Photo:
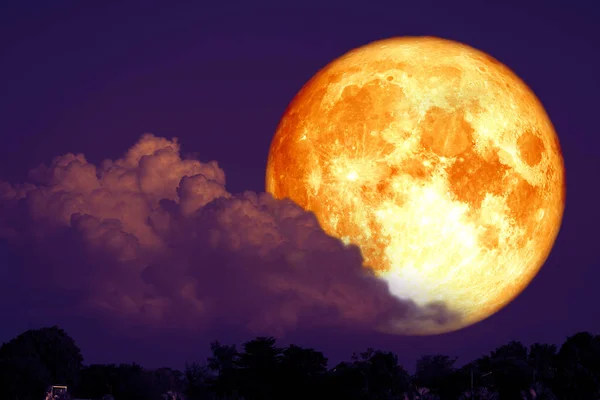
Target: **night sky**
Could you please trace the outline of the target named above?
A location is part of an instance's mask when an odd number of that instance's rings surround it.
[[[211,339],[236,344],[260,334],[277,335],[282,342],[315,347],[336,361],[368,347],[394,351],[411,371],[418,355],[438,352],[459,357],[459,365],[510,340],[561,343],[566,336],[584,330],[600,333],[598,238],[600,219],[598,176],[600,137],[597,132],[600,56],[599,11],[592,1],[415,1],[363,2],[305,1],[189,2],[167,7],[167,2],[102,2],[3,2],[0,11],[0,334],[0,343],[27,329],[59,323],[81,347],[87,363],[135,361],[149,367],[175,366],[207,356]],[[460,41],[491,54],[516,72],[537,94],[554,124],[563,149],[567,176],[567,202],[562,227],[551,255],[537,277],[519,297],[494,316],[467,329],[432,337],[400,337],[372,332],[368,327],[387,312],[411,313],[407,304],[390,304],[378,283],[361,281],[356,270],[360,262],[356,253],[321,233],[313,218],[289,204],[262,195],[269,144],[284,110],[301,86],[324,65],[351,49],[379,39],[410,35],[429,35]],[[198,177],[179,183],[183,175]],[[176,136],[181,149],[169,141]]]

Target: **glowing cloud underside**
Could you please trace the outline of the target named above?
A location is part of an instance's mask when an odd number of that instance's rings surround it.
[[[21,184],[0,183],[0,238],[8,240],[24,260],[11,284],[13,290],[0,293],[2,304],[16,304],[15,313],[52,318],[94,319],[104,326],[138,330],[144,335],[164,329],[192,332],[217,330],[282,335],[292,330],[340,327],[347,329],[365,329],[385,325],[390,318],[402,320],[409,326],[423,320],[442,325],[455,316],[438,303],[420,307],[409,301],[400,301],[389,294],[388,285],[363,269],[360,251],[324,233],[314,215],[288,200],[278,200],[266,193],[230,194],[225,187],[225,173],[216,163],[181,158],[179,142],[147,134],[120,158],[93,165],[81,154],[66,154],[30,172],[30,182]]]

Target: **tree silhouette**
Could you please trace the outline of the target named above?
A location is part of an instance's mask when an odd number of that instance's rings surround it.
[[[247,342],[243,344],[244,352],[240,354],[237,361],[238,375],[240,378],[240,392],[246,400],[268,400],[277,398],[278,386],[280,381],[278,379],[280,372],[278,368],[281,362],[282,356],[282,349],[275,346],[276,340],[272,337],[259,337],[255,339]]]
[[[556,397],[550,388],[546,387],[543,382],[534,382],[529,389],[521,392],[522,398],[524,400],[556,400]]]
[[[189,400],[198,400],[208,398],[211,393],[212,393],[209,386],[211,374],[207,367],[196,362],[191,363],[187,363],[184,370],[185,388],[184,392]]]
[[[600,391],[600,337],[591,334],[587,332],[581,332],[567,338],[561,347],[557,357],[558,368],[554,386],[556,394],[562,399],[568,400],[583,399],[594,399]]]
[[[167,393],[177,394],[185,391],[187,384],[184,374],[170,368],[161,368],[154,370],[147,370],[136,364],[122,364],[118,365],[91,365],[83,368],[80,384],[72,389],[75,395],[80,398],[99,399],[106,395],[112,395],[116,400],[124,398],[134,400],[138,399],[153,400],[162,400]]]
[[[79,349],[72,338],[63,330],[56,326],[52,327],[30,330],[23,333],[0,347],[0,383],[8,398],[18,398],[24,396],[42,398],[48,386],[52,384],[59,384],[74,385],[78,384],[80,372],[82,368],[83,358]]]
[[[187,364],[183,373],[168,367],[149,370],[137,364],[103,365],[82,365],[83,358],[74,341],[59,327],[28,330],[0,347],[0,383],[2,387],[1,400],[41,400],[47,386],[54,384],[67,384],[74,397],[87,399],[138,400],[249,400],[299,399],[393,400],[600,400],[600,337],[583,331],[567,338],[558,351],[556,345],[535,343],[528,347],[515,340],[457,368],[455,358],[444,355],[425,355],[418,359],[412,377],[399,363],[395,354],[370,348],[352,355],[349,360],[328,369],[326,356],[318,350],[292,345],[280,348],[273,337],[261,337],[245,342],[239,352],[234,345],[226,345],[216,341],[210,344],[211,354],[206,360]]]
[[[499,394],[485,387],[478,387],[476,388],[467,390],[458,396],[458,400],[499,400]]]
[[[364,377],[360,369],[360,365],[357,363],[343,362],[336,365],[328,374],[328,391],[332,396],[335,392],[341,398],[352,400],[361,398],[362,394],[366,389],[364,381]]]
[[[164,367],[150,371],[149,378],[152,384],[153,392],[162,394],[162,397],[173,398],[177,400],[182,396],[180,396],[186,389],[185,375],[181,372],[170,368]]]
[[[414,382],[417,387],[426,387],[434,394],[441,396],[449,396],[453,391],[453,379],[455,371],[454,366],[456,358],[438,354],[439,355],[426,355],[417,360]]]
[[[410,377],[403,367],[398,364],[397,356],[392,353],[368,349],[364,352],[351,356],[351,362],[344,362],[339,364],[329,372],[327,379],[329,398],[337,396],[347,399],[380,399],[385,400],[389,399],[402,398],[403,394],[408,390]]]
[[[371,354],[367,361],[368,368],[367,371],[367,378],[372,396],[369,398],[376,399],[381,399],[381,400],[399,397],[408,390],[410,381],[410,376],[403,367],[398,364],[397,356],[390,352],[376,351]]]
[[[414,388],[405,393],[402,400],[440,400],[440,397],[436,394],[431,392],[428,388],[424,387],[414,387]]]
[[[521,342],[512,341],[507,344],[499,347],[491,352],[489,359],[489,370],[493,383],[493,387],[497,390],[500,400],[508,400],[520,398],[521,392],[528,389],[532,383],[533,377],[533,372],[528,363],[528,349]]]
[[[324,376],[327,371],[327,359],[323,354],[312,349],[303,348],[295,345],[291,345],[283,350],[280,360],[280,367],[278,375],[279,381],[280,392],[288,393],[286,398],[293,400],[297,399],[318,398],[321,392],[325,389],[323,379]]]
[[[555,345],[535,343],[530,346],[528,357],[528,362],[533,372],[533,381],[542,383],[548,385],[552,382],[556,374],[556,355],[557,349]]]
[[[235,345],[230,346],[224,345],[217,341],[211,343],[211,348],[212,354],[207,361],[207,369],[213,374],[207,380],[209,386],[218,399],[229,400],[238,399],[240,384],[240,376],[236,368],[236,364],[238,360],[239,356]]]

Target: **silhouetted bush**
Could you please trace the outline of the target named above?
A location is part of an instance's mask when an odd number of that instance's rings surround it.
[[[135,364],[107,365],[83,365],[83,357],[74,340],[57,326],[25,332],[0,347],[0,384],[2,388],[2,400],[42,400],[47,386],[54,384],[67,384],[75,398],[127,400],[323,400],[339,399],[350,400],[409,400],[413,399],[466,400],[517,400],[521,399],[552,400],[600,400],[600,337],[584,332],[569,337],[557,352],[557,346],[536,343],[528,347],[518,342],[512,341],[461,367],[456,367],[456,358],[440,354],[424,355],[417,361],[414,375],[409,375],[393,353],[371,349],[352,355],[349,361],[328,368],[326,357],[319,351],[294,345],[278,347],[273,337],[260,337],[242,344],[240,351],[235,345],[226,345],[216,341],[210,344],[211,354],[205,361],[188,364],[183,372],[168,368],[149,370]]]

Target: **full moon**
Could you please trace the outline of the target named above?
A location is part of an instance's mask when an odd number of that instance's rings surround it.
[[[378,41],[348,52],[319,71],[295,96],[280,121],[270,148],[266,176],[266,188],[275,198],[288,198],[313,213],[326,233],[360,248],[365,266],[388,283],[391,295],[423,305],[442,302],[460,318],[444,324],[390,321],[390,331],[413,334],[436,334],[460,329],[489,317],[514,299],[533,279],[549,255],[558,233],[565,205],[565,169],[559,142],[551,121],[533,91],[506,66],[485,53],[461,43],[432,37],[403,37]]]

